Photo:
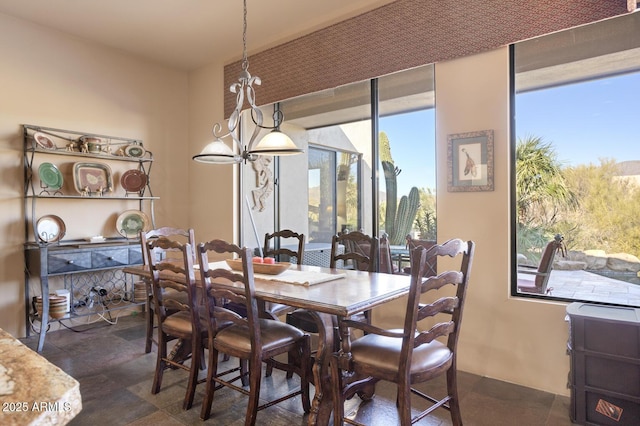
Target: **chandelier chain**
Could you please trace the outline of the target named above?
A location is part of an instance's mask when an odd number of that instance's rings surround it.
[[[243,49],[242,68],[245,72],[248,68],[247,45],[247,40],[246,42],[247,36],[247,0],[243,0],[243,8],[244,6],[243,13]]]

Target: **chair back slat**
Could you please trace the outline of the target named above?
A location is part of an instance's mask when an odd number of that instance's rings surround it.
[[[426,318],[434,316],[441,313],[452,313],[455,308],[459,306],[459,300],[455,297],[443,297],[430,304],[421,304],[418,310],[417,317],[417,321],[420,321]]]
[[[425,292],[431,290],[436,290],[441,288],[447,285],[451,284],[455,285],[461,283],[464,276],[461,271],[446,271],[436,276],[428,276],[422,284],[421,292]],[[427,251],[427,257],[429,254]]]
[[[423,344],[427,344],[440,337],[445,337],[450,335],[455,329],[455,324],[452,320],[447,322],[441,322],[436,324],[427,331],[422,332],[417,335],[414,340],[414,349],[419,346]]]

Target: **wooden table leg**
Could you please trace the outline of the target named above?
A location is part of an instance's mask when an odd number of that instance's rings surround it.
[[[308,420],[308,425],[327,425],[330,419],[333,403],[332,399],[331,374],[329,366],[329,362],[332,354],[335,349],[334,335],[335,331],[335,321],[332,315],[310,311],[318,327],[319,333],[318,350],[316,356],[316,361],[313,367],[314,380],[315,384],[315,394]]]

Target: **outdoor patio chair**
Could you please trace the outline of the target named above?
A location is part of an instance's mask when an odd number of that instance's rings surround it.
[[[518,265],[517,276],[517,284],[519,292],[538,294],[550,294],[553,289],[552,287],[548,287],[548,283],[556,254],[559,250],[565,257],[566,249],[564,244],[562,235],[558,234],[547,244],[542,254],[538,267],[530,267],[522,265]]]

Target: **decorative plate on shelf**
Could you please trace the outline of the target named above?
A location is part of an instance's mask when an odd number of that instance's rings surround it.
[[[150,221],[148,217],[144,212],[137,210],[127,210],[119,215],[116,221],[116,229],[121,235],[127,238],[138,238],[140,231],[145,231],[149,230]]]
[[[33,136],[34,139],[38,145],[42,148],[55,150],[57,148],[55,144],[50,137],[40,132],[35,132]]]
[[[141,145],[135,144],[131,144],[133,145],[128,145],[124,150],[125,156],[129,157],[140,158],[144,156],[146,152],[146,151]]]
[[[63,238],[66,232],[66,227],[62,219],[55,215],[45,215],[38,219],[36,226],[37,237],[42,241],[46,243],[56,242]]]
[[[127,171],[122,174],[120,181],[121,185],[125,190],[127,192],[140,192],[146,186],[147,182],[147,175],[140,170],[136,169],[132,169]]]
[[[91,163],[81,162],[79,163],[75,163],[73,168],[75,189],[82,195],[87,195],[91,193],[100,193],[107,192],[113,188],[113,186],[110,167],[106,164],[100,163]]]
[[[41,182],[49,188],[54,190],[58,190],[62,187],[63,183],[63,177],[61,173],[57,167],[53,163],[45,162],[40,165],[38,169],[38,174]]]
[[[271,275],[277,275],[281,273],[290,268],[291,263],[287,262],[277,262],[274,264],[259,263],[253,262],[254,273],[266,274]],[[242,261],[239,259],[227,259],[226,262],[232,270],[242,271]]]

